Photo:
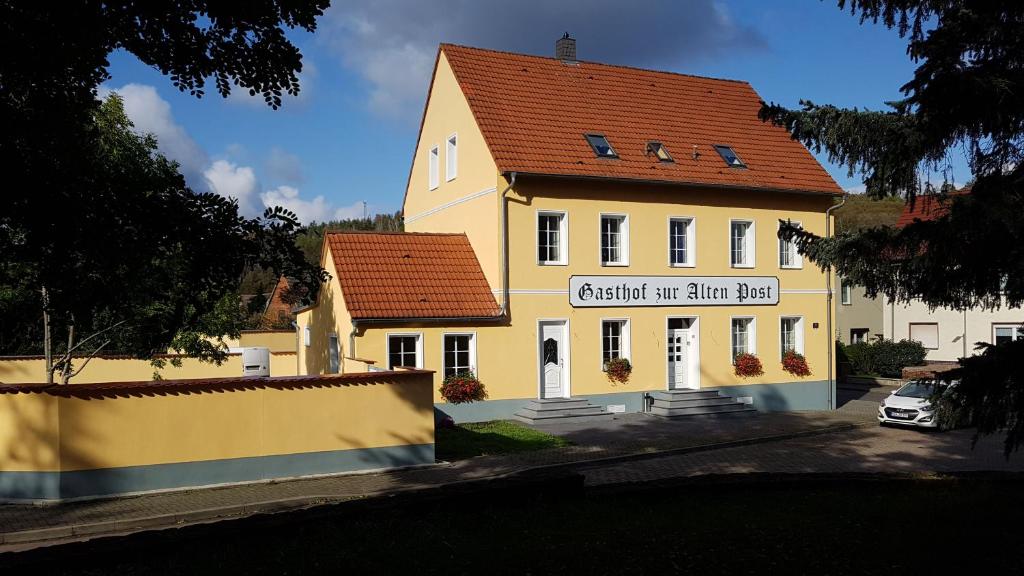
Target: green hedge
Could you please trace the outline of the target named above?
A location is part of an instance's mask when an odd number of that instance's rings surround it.
[[[924,364],[926,352],[922,345],[918,342],[909,340],[896,341],[879,339],[869,343],[859,343],[851,345],[839,345],[839,357],[841,362],[844,358],[849,363],[853,374],[872,375],[894,378],[901,378],[903,368],[910,366],[916,366]]]

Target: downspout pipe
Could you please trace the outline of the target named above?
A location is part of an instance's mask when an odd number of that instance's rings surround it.
[[[501,243],[502,287],[502,301],[498,316],[507,318],[509,311],[510,290],[509,283],[510,271],[509,256],[508,209],[508,199],[507,194],[515,185],[517,176],[517,172],[511,172],[507,187],[502,192],[500,196],[501,208],[501,232],[502,236]]]
[[[435,322],[458,320],[463,321],[489,321],[507,317],[509,310],[510,291],[509,284],[509,267],[508,208],[508,193],[515,185],[518,172],[511,172],[506,188],[500,193],[501,211],[501,255],[502,277],[502,300],[498,314],[492,317],[464,318],[453,319],[449,318],[425,318],[405,319],[406,321]],[[373,324],[373,320],[356,321],[352,320],[353,327],[349,334],[349,357],[356,357],[356,340],[359,324],[368,322]],[[378,322],[385,323],[394,322],[394,319],[383,319]]]
[[[832,275],[831,266],[826,267],[826,301],[827,305],[826,322],[827,333],[828,391],[828,401],[829,409],[832,410],[836,408],[835,394],[835,386],[833,370],[833,359],[835,346],[832,325],[833,306]],[[826,210],[825,235],[826,239],[832,238],[831,223],[832,211],[842,207],[846,201],[846,194],[842,195],[839,203],[832,206]]]

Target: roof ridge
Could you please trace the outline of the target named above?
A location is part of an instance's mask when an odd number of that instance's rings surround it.
[[[750,86],[748,81],[735,79],[706,76],[694,74],[634,66],[586,60],[578,60],[574,62],[585,64],[613,68],[684,77],[740,84]],[[445,47],[503,54],[546,60],[560,61],[554,57],[487,48],[444,42],[439,44],[439,50],[443,50]]]
[[[324,235],[352,234],[359,235],[392,235],[415,236],[465,236],[465,232],[423,232],[401,231],[383,231],[361,230],[327,230]]]

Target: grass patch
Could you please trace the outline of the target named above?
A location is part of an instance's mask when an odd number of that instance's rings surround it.
[[[559,437],[535,430],[511,421],[490,421],[492,422],[468,423],[451,428],[437,428],[436,433],[435,447],[437,459],[458,460],[484,455],[491,455],[524,452],[569,445],[569,442]]]

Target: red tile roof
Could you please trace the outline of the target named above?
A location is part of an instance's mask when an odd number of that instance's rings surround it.
[[[353,319],[468,318],[498,316],[499,308],[466,234],[334,232],[327,234],[325,240],[331,252],[347,308]]]
[[[948,211],[952,196],[969,193],[969,188],[944,195],[936,194],[917,196],[912,204],[906,204],[902,213],[896,223],[896,228],[902,228],[912,223],[916,220],[927,221],[935,220],[945,215]]]
[[[0,384],[0,394],[43,393],[60,397],[83,397],[92,398],[134,396],[161,394],[179,394],[229,391],[265,388],[292,389],[349,385],[354,383],[361,385],[379,383],[386,384],[393,380],[424,374],[434,374],[431,370],[403,369],[402,370],[324,375],[312,375],[277,377],[239,377],[90,383],[62,385],[41,383],[23,384]]]
[[[586,62],[566,63],[556,59],[442,44],[440,48],[446,55],[500,171],[551,175],[656,181],[842,194],[839,186],[800,142],[792,140],[786,130],[758,120],[761,98],[748,83]],[[603,133],[618,154],[619,159],[598,158],[584,138],[585,133]],[[646,152],[647,141],[659,141],[666,146],[676,162],[664,164]],[[713,148],[717,144],[730,146],[748,168],[730,168]],[[693,160],[694,145],[700,156]]]
[[[265,328],[270,328],[276,324],[280,324],[284,322],[289,322],[295,318],[292,312],[292,306],[283,299],[291,287],[286,277],[281,276],[278,282],[275,286],[267,302],[263,316],[261,320],[261,326]]]

